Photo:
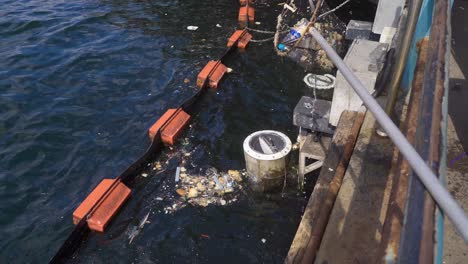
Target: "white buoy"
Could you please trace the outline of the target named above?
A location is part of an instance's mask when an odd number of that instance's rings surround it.
[[[291,140],[284,134],[280,132],[271,130],[264,130],[253,133],[244,140],[243,146],[246,163],[246,170],[253,189],[259,191],[271,191],[282,187],[286,171],[286,163],[287,157],[292,148]]]

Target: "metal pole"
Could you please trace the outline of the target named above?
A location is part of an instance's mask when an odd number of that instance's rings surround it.
[[[364,86],[329,44],[314,27],[309,30],[309,31],[346,79],[367,107],[372,113],[381,126],[386,132],[416,173],[421,181],[437,203],[452,222],[467,244],[468,242],[468,218],[463,210],[445,188],[441,184],[436,176],[433,172],[412,146],[375,99],[367,90]]]
[[[389,87],[389,94],[386,106],[386,111],[387,115],[392,116],[393,112],[396,102],[401,81],[403,74],[407,61],[408,56],[411,46],[413,42],[413,36],[415,31],[419,16],[423,0],[411,0],[409,8],[409,15],[406,27],[402,41],[399,54],[396,61],[395,66]]]

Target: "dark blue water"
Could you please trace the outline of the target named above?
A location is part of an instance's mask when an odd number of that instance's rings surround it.
[[[176,106],[197,90],[194,86],[196,76],[207,61],[222,54],[227,40],[237,26],[238,3],[234,1],[156,0],[151,1],[85,0],[65,1],[3,0],[0,17],[0,263],[45,263],[52,257],[72,229],[72,212],[101,179],[115,177],[144,152],[149,143],[146,130],[167,108]],[[293,191],[284,198],[244,195],[236,205],[223,207],[187,208],[172,215],[158,214],[154,198],[158,195],[161,178],[155,176],[139,182],[134,195],[104,235],[92,234],[76,255],[75,261],[88,263],[139,262],[149,263],[186,262],[282,262],[294,235],[306,199]],[[235,71],[224,79],[218,91],[210,91],[200,104],[191,129],[184,135],[190,138],[190,147],[199,149],[194,162],[201,166],[212,166],[222,170],[243,168],[242,140],[251,132],[262,129],[280,130],[295,138],[296,130],[291,123],[292,110],[302,94],[310,92],[301,81],[304,71],[294,64],[275,57],[270,43],[263,45],[252,45],[246,53],[236,54],[226,63]],[[153,211],[141,235],[130,246],[124,231],[149,210]],[[258,6],[256,17],[265,29],[272,29],[278,6]],[[197,31],[185,30],[188,25],[200,26]],[[210,234],[210,239],[200,240],[200,233]],[[261,238],[267,238],[267,244],[260,243]]]

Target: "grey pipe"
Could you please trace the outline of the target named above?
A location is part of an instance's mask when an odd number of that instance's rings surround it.
[[[463,210],[445,188],[441,184],[436,176],[433,172],[409,142],[371,94],[367,90],[364,86],[329,44],[314,27],[308,30],[330,58],[364,103],[397,147],[416,173],[421,181],[437,203],[452,222],[464,239],[468,244],[468,218]]]
[[[387,102],[386,107],[386,113],[390,116],[392,116],[393,112],[396,102],[403,74],[411,47],[413,39],[414,34],[418,20],[423,0],[410,0],[409,13],[408,20],[406,26],[406,30],[404,30],[404,34],[401,45],[399,49],[400,51],[397,58],[389,87],[389,93]]]

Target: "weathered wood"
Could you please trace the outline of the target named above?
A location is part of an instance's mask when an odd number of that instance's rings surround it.
[[[392,158],[393,146],[388,139],[381,138],[374,132],[377,124],[373,114],[367,111],[341,186],[337,196],[318,250],[315,263],[375,263],[381,238],[384,220],[391,188],[391,181],[388,176]]]
[[[285,263],[311,263],[322,237],[324,231],[327,224],[329,215],[331,211],[352,153],[363,119],[364,114],[356,112],[344,111],[341,117],[331,143],[319,177],[310,198],[293,242],[288,253]]]
[[[386,215],[383,231],[382,242],[380,246],[379,259],[388,263],[392,261],[396,263],[400,242],[400,236],[404,218],[404,213],[406,205],[409,180],[410,167],[408,162],[402,157],[397,148],[395,148],[393,161],[389,177],[392,178],[392,190],[390,195],[389,206]],[[428,39],[423,39],[418,45],[419,54],[411,90],[411,95],[409,100],[408,107],[402,130],[410,143],[414,145],[415,141],[417,124],[420,117],[419,110],[422,94],[422,84],[425,66],[427,59],[427,55]]]

